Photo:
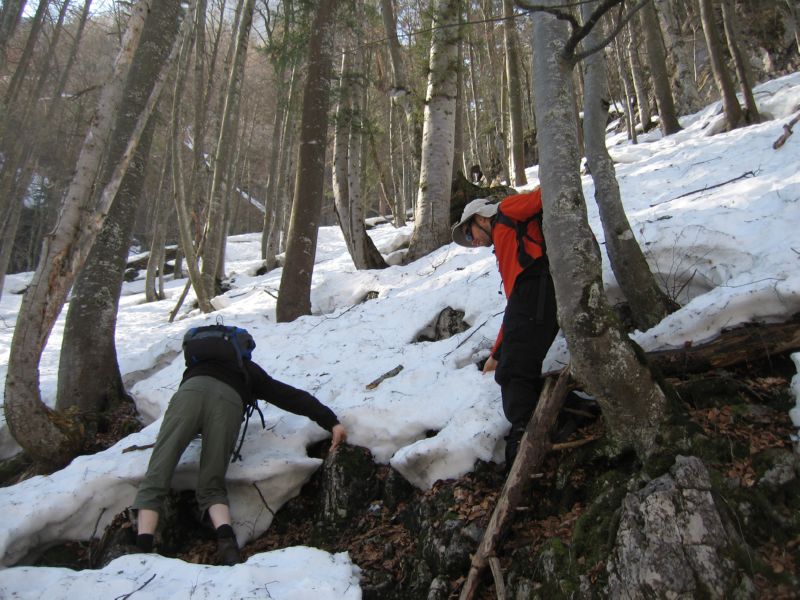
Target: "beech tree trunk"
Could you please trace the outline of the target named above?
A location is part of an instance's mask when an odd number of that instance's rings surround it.
[[[640,11],[652,82],[659,114],[659,122],[662,133],[666,136],[680,131],[681,127],[678,121],[668,75],[664,47],[656,9],[654,3],[648,1]]]
[[[30,30],[26,42],[8,86],[4,100],[5,107],[9,107],[15,103],[18,97],[23,82],[29,78],[28,69],[34,54],[35,49],[40,35],[41,35],[44,18],[49,8],[50,0],[40,0],[35,13],[31,21]],[[8,125],[8,123],[4,123],[4,127]]]
[[[359,105],[364,75],[359,57],[345,49],[342,54],[339,93],[339,102],[337,106],[333,156],[333,188],[337,217],[350,255],[357,269],[383,268],[387,265],[367,234],[363,215],[363,189],[362,162],[365,158],[361,153],[363,134],[362,110]]]
[[[461,0],[435,0],[433,24],[435,28],[432,34],[423,131],[421,171],[415,213],[415,225],[407,257],[410,262],[417,259],[450,242],[450,223],[448,219],[453,158],[457,76],[454,65],[457,60],[460,35],[458,27],[461,9]]]
[[[517,50],[519,43],[517,36],[516,23],[513,17],[513,5],[512,0],[503,0],[503,14],[505,18],[503,22],[506,76],[509,105],[509,123],[510,161],[509,171],[513,178],[511,185],[516,186],[522,186],[527,184],[524,160],[524,132],[522,102],[522,83],[519,66],[519,58]]]
[[[636,97],[640,123],[643,132],[647,132],[653,127],[649,96],[649,92],[639,54],[638,49],[640,45],[640,32],[638,32],[635,22],[630,22],[626,28],[628,34],[627,53]]]
[[[334,15],[338,0],[321,0],[316,7],[309,42],[306,80],[303,96],[300,140],[292,209],[288,235],[285,264],[283,269],[279,295],[276,306],[276,317],[279,322],[288,322],[311,312],[310,292],[315,258],[324,182],[325,154],[328,120],[330,77],[335,26]]]
[[[714,16],[712,0],[698,0],[702,25],[717,88],[720,94],[727,124],[727,130],[732,130],[744,125],[745,121],[743,112],[739,104],[729,72],[725,63],[721,41]]]
[[[0,71],[4,70],[6,62],[6,50],[9,39],[13,36],[21,17],[26,4],[26,0],[6,0],[0,10]]]
[[[198,255],[192,228],[192,219],[189,209],[189,202],[184,184],[182,153],[184,130],[182,123],[182,100],[194,38],[193,38],[196,21],[190,27],[186,27],[182,33],[174,87],[170,121],[169,149],[174,202],[180,242],[179,251],[176,256],[174,278],[182,277],[182,256],[186,257],[186,263],[190,284],[194,290],[200,310],[205,313],[213,310],[203,284],[198,262]]]
[[[414,104],[418,99],[408,85],[401,50],[401,46],[397,36],[397,26],[393,0],[380,0],[381,11],[384,28],[386,33],[392,79],[392,87],[390,91],[390,95],[392,106],[402,108],[405,126],[400,128],[401,144],[407,139],[416,150],[421,144],[421,139],[417,134],[419,130],[415,124],[414,116],[415,108]],[[394,210],[394,224],[399,227],[405,224],[405,208],[410,202],[406,202],[406,195],[401,184],[398,188],[400,197]],[[420,161],[417,152],[412,150],[408,155],[412,173],[418,174],[420,170]],[[396,166],[395,161],[390,161],[389,166],[392,171],[392,179],[403,178],[402,167],[400,175],[394,173]],[[405,130],[406,136],[402,135]]]
[[[220,286],[218,274],[224,270],[222,259],[224,254],[225,214],[224,192],[226,184],[230,186],[234,183],[225,179],[229,170],[238,129],[240,98],[249,38],[252,24],[255,0],[244,0],[234,55],[228,79],[223,112],[214,161],[214,168],[211,189],[209,193],[209,206],[204,235],[205,243],[202,255],[202,280],[206,293],[210,296],[216,295]]]
[[[635,125],[633,99],[633,85],[627,67],[627,61],[623,60],[624,52],[620,48],[621,45],[620,40],[623,34],[619,34],[614,40],[614,50],[620,79],[622,83],[623,91],[625,98],[625,119],[628,137],[634,144],[638,143],[638,136]]]
[[[584,114],[583,125],[586,156],[595,187],[595,199],[598,205],[606,243],[606,248],[614,275],[629,304],[634,321],[639,329],[646,330],[658,323],[676,307],[658,286],[631,228],[623,207],[613,162],[606,147],[605,131],[610,101],[608,91],[605,58],[598,52],[586,58],[584,64]],[[603,35],[600,26],[595,26],[584,40],[587,45],[594,46],[602,41]],[[582,5],[581,11],[585,22],[590,16],[597,2]]]
[[[155,122],[151,117],[102,228],[74,285],[66,318],[60,358],[56,410],[64,411],[74,406],[83,414],[96,414],[126,394],[118,366],[115,341],[116,319],[135,218],[140,204]],[[129,73],[122,105],[114,127],[101,181],[103,186],[112,176],[114,168],[121,158],[133,130],[175,46],[181,21],[182,12],[178,3],[160,2],[153,5],[145,23],[141,41]]]
[[[164,267],[166,256],[166,236],[171,204],[166,197],[167,179],[170,172],[171,155],[168,146],[164,157],[156,195],[155,215],[145,280],[145,294],[147,303],[165,299],[163,284]]]
[[[574,376],[597,398],[613,440],[621,447],[633,447],[641,458],[648,456],[654,448],[657,431],[665,411],[666,399],[645,365],[641,363],[608,304],[604,293],[599,248],[588,222],[580,175],[577,133],[573,110],[571,76],[574,62],[563,55],[567,37],[566,24],[550,14],[538,13],[533,21],[535,102],[537,122],[537,139],[541,156],[540,173],[544,213],[544,230],[557,299],[559,320],[570,350]],[[559,0],[547,0],[546,6],[555,7]]]
[[[5,416],[12,436],[35,461],[58,467],[71,460],[82,442],[79,428],[67,418],[50,409],[42,402],[39,387],[39,361],[52,328],[63,306],[66,296],[100,229],[108,211],[105,201],[117,193],[107,187],[101,206],[86,206],[108,143],[108,138],[122,101],[122,95],[129,68],[140,39],[146,16],[150,9],[151,0],[140,0],[133,7],[127,30],[110,79],[103,89],[76,168],[75,175],[64,199],[55,228],[44,240],[40,261],[32,280],[23,298],[11,345],[5,389]]]
[[[675,93],[676,110],[678,114],[691,114],[701,109],[703,105],[700,98],[692,66],[693,62],[683,36],[681,25],[675,13],[674,0],[656,0],[657,9],[662,21],[662,30],[668,57],[672,59],[673,69],[671,75],[671,87]]]
[[[752,87],[754,81],[752,70],[749,66],[746,58],[742,52],[740,42],[741,37],[735,13],[733,0],[722,0],[722,10],[723,24],[729,50],[740,85],[744,102],[746,121],[751,124],[761,122],[761,117],[753,94]]]

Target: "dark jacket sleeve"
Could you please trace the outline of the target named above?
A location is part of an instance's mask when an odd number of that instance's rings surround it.
[[[251,361],[246,361],[251,387],[252,394],[255,398],[264,400],[284,410],[309,418],[325,429],[329,431],[340,422],[334,412],[309,393],[303,390],[298,389],[272,378],[257,364]]]

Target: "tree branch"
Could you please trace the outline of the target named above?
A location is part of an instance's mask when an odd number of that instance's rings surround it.
[[[515,0],[515,4],[519,7],[527,10],[531,12],[544,12],[552,15],[561,20],[564,20],[570,23],[573,31],[579,29],[580,25],[576,18],[571,14],[555,8],[536,4],[530,4],[525,0]]]
[[[628,13],[621,17],[611,32],[601,41],[593,47],[588,48],[583,51],[572,56],[571,59],[576,63],[604,48],[618,35],[621,30],[644,5],[653,0],[639,0]],[[592,18],[595,18],[593,13]],[[607,8],[605,12],[609,10]]]
[[[583,25],[574,30],[563,50],[563,56],[571,60],[575,60],[574,52],[579,43],[585,38],[598,23],[601,18],[616,5],[621,4],[624,0],[603,0],[599,6],[595,9],[589,18],[585,21]]]

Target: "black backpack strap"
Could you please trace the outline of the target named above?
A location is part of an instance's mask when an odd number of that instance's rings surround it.
[[[262,412],[258,406],[256,400],[254,400],[247,404],[243,418],[245,424],[240,439],[238,446],[234,451],[231,460],[232,464],[238,460],[242,460],[241,449],[242,448],[250,417],[252,416],[253,412],[258,412],[262,424],[262,428],[266,428],[265,420]]]
[[[537,260],[530,256],[525,249],[524,239],[527,239],[541,248],[543,257],[546,255],[546,247],[544,241],[542,222],[542,213],[541,211],[523,221],[519,221],[512,219],[503,213],[499,206],[496,215],[497,222],[506,226],[512,229],[516,232],[518,251],[517,257],[520,264],[524,270]],[[528,226],[533,221],[537,221],[542,235],[542,243],[534,239],[528,234]]]

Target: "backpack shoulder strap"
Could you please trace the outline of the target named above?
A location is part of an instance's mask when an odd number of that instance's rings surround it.
[[[540,242],[531,237],[528,232],[529,223],[536,221],[538,223],[540,231],[543,232],[542,225],[542,212],[540,211],[523,221],[519,221],[512,219],[503,213],[499,205],[496,215],[497,222],[514,230],[516,234],[518,249],[518,260],[520,264],[524,269],[531,265],[536,259],[530,256],[525,249],[525,245],[524,240],[527,239],[532,243],[541,247],[542,255],[546,255],[546,247],[544,241],[544,237],[542,233],[542,241]]]

